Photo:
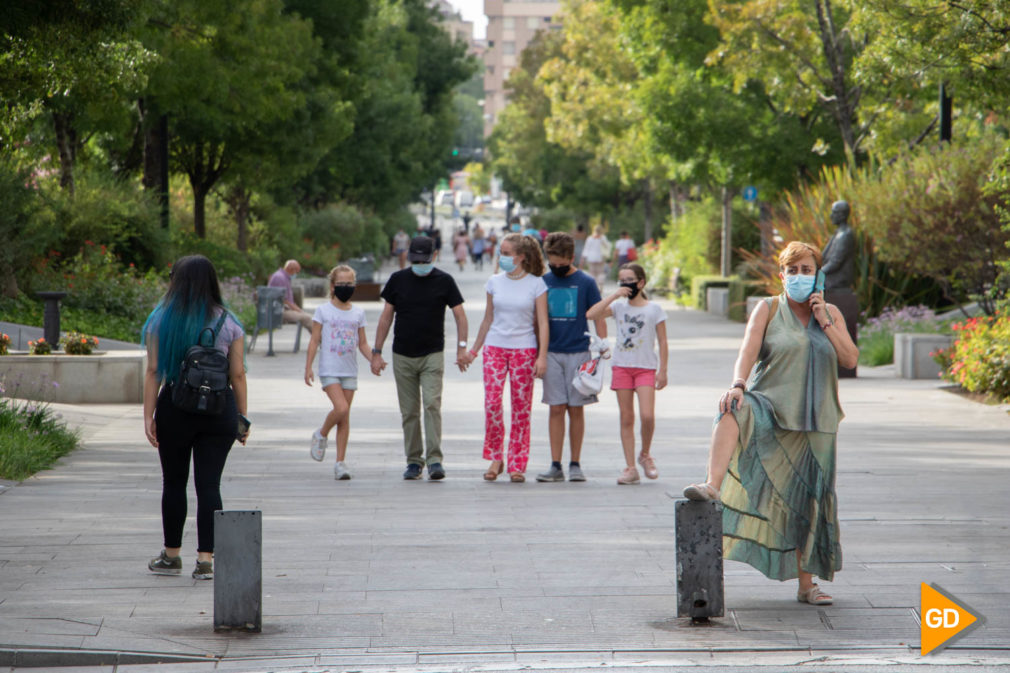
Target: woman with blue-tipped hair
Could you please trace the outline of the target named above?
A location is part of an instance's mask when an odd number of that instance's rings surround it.
[[[149,562],[149,570],[155,574],[178,575],[182,571],[181,551],[183,530],[187,512],[187,487],[191,458],[197,495],[197,563],[192,575],[194,579],[213,579],[214,512],[221,509],[220,480],[228,454],[236,438],[244,444],[248,434],[248,423],[245,419],[247,395],[244,361],[244,330],[224,304],[216,272],[210,260],[200,255],[182,257],[173,266],[166,294],[148,317],[142,331],[148,354],[144,388],[144,426],[148,441],[158,450],[163,473],[162,512],[164,548],[160,555]],[[178,380],[183,359],[188,349],[197,344],[203,331],[209,327],[214,333],[213,347],[228,357],[229,387],[225,394],[224,410],[218,415],[201,415],[176,407],[172,400],[171,388]],[[236,437],[240,419],[246,424],[242,436]]]

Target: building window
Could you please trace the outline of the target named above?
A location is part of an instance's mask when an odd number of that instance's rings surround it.
[[[503,81],[507,81],[509,77],[511,72],[511,68],[505,67],[507,68],[503,68]]]
[[[515,30],[515,17],[511,16],[507,16],[503,18],[503,30]]]
[[[541,26],[541,21],[539,17],[531,17],[526,18],[526,27],[532,30],[536,30]]]
[[[495,71],[495,69],[494,65],[487,65],[486,68],[487,74],[493,76]]]
[[[508,55],[514,55],[516,52],[516,43],[513,41],[504,41],[503,44],[503,54]]]
[[[488,40],[487,45],[489,50],[490,49],[494,47],[494,41],[492,40]]]

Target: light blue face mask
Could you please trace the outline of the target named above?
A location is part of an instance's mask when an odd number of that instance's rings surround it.
[[[516,267],[513,256],[505,256],[503,255],[499,257],[499,265],[501,269],[507,273],[514,271]]]
[[[814,288],[815,280],[815,275],[797,275],[787,275],[784,280],[784,288],[789,298],[796,302],[801,303],[808,300]]]
[[[433,263],[414,263],[410,266],[414,274],[420,276],[425,276],[431,273],[434,267]]]

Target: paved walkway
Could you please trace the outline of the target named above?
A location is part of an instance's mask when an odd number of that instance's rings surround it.
[[[304,355],[290,353],[293,329],[279,331],[277,357],[267,358],[263,347],[249,357],[251,442],[232,451],[222,485],[228,509],[261,509],[264,515],[263,634],[218,635],[213,632],[213,583],[149,575],[145,562],[160,550],[160,472],[156,453],[143,439],[140,406],[61,407],[62,414],[82,428],[84,446],[56,467],[0,494],[0,666],[74,664],[90,670],[147,670],[141,664],[180,658],[167,670],[487,670],[669,667],[676,664],[736,670],[750,664],[882,667],[928,663],[941,667],[1010,665],[1010,450],[1008,407],[979,405],[927,381],[899,381],[886,367],[840,383],[846,418],[840,433],[838,487],[845,566],[830,587],[836,604],[821,609],[796,603],[794,583],[770,582],[744,564],[726,564],[727,616],[708,627],[693,627],[677,619],[672,493],[702,476],[715,398],[727,383],[744,327],[702,313],[669,308],[671,386],[658,395],[656,454],[660,479],[630,488],[614,483],[623,463],[617,432],[617,404],[610,393],[590,411],[583,461],[588,483],[482,482],[482,392],[479,369],[463,374],[447,366],[443,408],[447,480],[402,482],[404,463],[392,371],[376,379],[364,368],[354,405],[348,462],[355,479],[335,483],[330,454],[323,465],[308,459],[308,437],[327,409],[322,393],[301,383]],[[988,624],[937,656],[919,657],[919,582],[936,582],[988,617]],[[482,274],[460,274],[473,338],[483,311]],[[548,465],[545,409],[537,403],[530,477]],[[184,545],[187,572],[196,552],[193,495]],[[372,336],[380,305],[366,305]]]

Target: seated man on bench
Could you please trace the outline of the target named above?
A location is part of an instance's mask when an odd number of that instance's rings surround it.
[[[285,289],[283,316],[283,323],[299,323],[311,333],[312,327],[312,314],[304,311],[294,301],[291,279],[301,270],[300,263],[292,259],[285,262],[284,266],[272,274],[267,286]]]

